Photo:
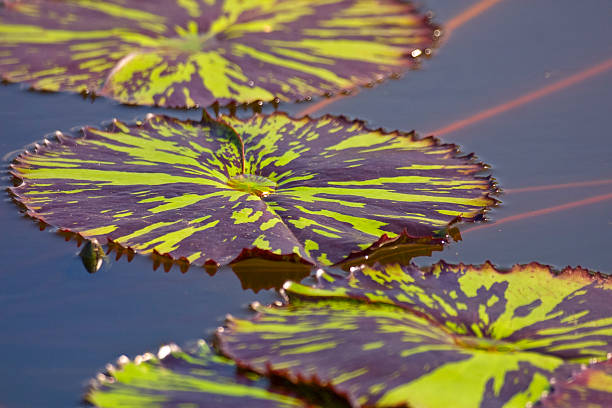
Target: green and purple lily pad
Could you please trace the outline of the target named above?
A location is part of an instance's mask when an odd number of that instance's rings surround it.
[[[130,104],[188,107],[263,101],[292,101],[353,90],[357,87],[374,83],[414,66],[414,57],[429,52],[439,31],[410,3],[397,0],[280,0],[254,1],[224,0],[172,0],[160,2],[129,0],[19,0],[0,0],[0,75],[5,81],[26,83],[35,89],[49,91],[71,91],[103,95]]]
[[[253,373],[241,373],[233,362],[212,352],[202,340],[194,352],[183,351],[175,345],[163,345],[157,354],[146,353],[131,360],[124,356],[120,357],[117,365],[109,365],[106,372],[98,374],[85,397],[86,402],[99,408],[138,407],[156,408],[207,407],[235,407],[240,405],[265,408],[285,408],[310,406],[294,395],[290,395],[286,390],[274,389],[268,380]]]
[[[369,129],[361,122],[333,116],[293,119],[282,113],[256,115],[248,119],[222,116],[217,121],[206,116],[201,122],[180,120],[151,114],[145,121],[129,125],[115,120],[107,129],[83,128],[79,136],[73,137],[58,133],[55,141],[46,141],[17,157],[11,167],[17,185],[10,189],[16,200],[25,206],[29,215],[54,227],[138,253],[162,255],[181,264],[209,265],[226,264],[243,258],[254,248],[258,255],[282,256],[321,265],[335,264],[372,246],[381,246],[381,240],[404,236],[444,238],[449,226],[458,219],[473,221],[481,218],[484,211],[496,201],[488,195],[495,191],[491,178],[476,175],[485,168],[471,156],[461,156],[454,145],[440,143],[432,137],[420,139],[413,134]]]
[[[296,383],[311,383],[330,388],[347,399],[352,406],[385,407],[405,406],[425,408],[453,407],[458,408],[488,407],[523,408],[538,401],[551,390],[551,380],[567,381],[583,364],[606,360],[612,349],[612,282],[605,276],[578,268],[554,272],[551,268],[534,263],[501,271],[488,264],[480,267],[440,263],[424,271],[416,267],[394,265],[354,268],[348,277],[338,276],[319,270],[317,287],[288,282],[284,288],[289,301],[285,305],[264,307],[256,304],[257,315],[249,320],[229,318],[226,328],[217,332],[220,350],[240,366],[265,375],[278,375]]]

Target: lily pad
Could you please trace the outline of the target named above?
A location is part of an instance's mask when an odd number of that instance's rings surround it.
[[[63,90],[98,94],[114,98],[124,103],[182,107],[208,106],[214,103],[303,100],[318,95],[327,95],[374,83],[412,66],[414,57],[428,52],[438,31],[411,4],[397,0],[278,0],[256,1],[221,0],[177,0],[160,3],[134,0],[75,1],[32,0],[0,0],[0,38],[0,72],[4,81],[26,82],[36,89],[51,91]]]
[[[84,399],[92,405],[103,408],[132,407],[162,408],[173,407],[234,407],[242,405],[250,407],[274,407],[283,408],[308,406],[304,402],[292,395],[286,395],[271,389],[269,381],[253,373],[240,373],[231,361],[213,353],[204,342],[200,342],[198,349],[194,352],[186,352],[174,345],[166,345],[160,348],[158,356],[149,353],[136,357],[132,362],[124,356],[118,360],[119,367],[108,366],[108,371],[97,376]]]
[[[533,263],[504,272],[488,264],[480,267],[439,263],[425,272],[414,266],[365,267],[353,270],[348,278],[319,271],[319,286],[313,287],[292,283],[284,285],[289,302],[281,307],[255,305],[258,315],[251,320],[229,319],[226,329],[218,332],[218,341],[222,352],[242,366],[263,374],[280,375],[294,382],[314,383],[329,387],[349,400],[352,406],[470,407],[523,407],[538,401],[550,388],[549,379],[567,380],[583,363],[604,360],[612,349],[612,282],[602,275],[577,268],[555,273],[548,267]]]
[[[57,133],[57,141],[46,141],[31,152],[22,153],[11,166],[18,185],[11,190],[16,200],[25,206],[30,216],[62,229],[136,252],[159,254],[183,264],[210,265],[225,264],[240,258],[242,251],[258,247],[257,255],[297,257],[313,264],[334,264],[342,261],[352,252],[368,248],[382,236],[445,237],[448,225],[460,218],[469,222],[477,218],[496,201],[488,196],[494,186],[490,178],[475,176],[485,168],[470,156],[460,156],[455,145],[441,144],[432,137],[419,139],[414,134],[367,129],[362,122],[333,117],[292,119],[283,113],[256,115],[246,120],[222,116],[218,122],[206,117],[201,122],[183,121],[167,117],[151,115],[144,122],[130,125],[115,120],[107,129],[84,128],[77,138]]]
[[[606,408],[612,406],[612,360],[608,360],[587,367],[575,374],[567,381],[553,384],[554,390],[544,398],[540,402],[536,407],[549,408],[575,408],[579,407],[598,408]]]

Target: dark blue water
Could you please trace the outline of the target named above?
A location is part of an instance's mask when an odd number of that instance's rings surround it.
[[[40,232],[36,224],[21,215],[6,193],[0,207],[0,255],[0,407],[78,407],[87,379],[120,354],[133,356],[170,341],[181,343],[207,335],[223,322],[225,314],[248,316],[247,304],[255,300],[266,303],[276,299],[274,291],[246,292],[231,269],[222,269],[213,277],[194,267],[188,273],[153,271],[150,259],[137,256],[130,264],[124,259],[112,262],[94,275],[87,274],[77,256],[78,248],[50,231]],[[405,130],[416,129],[423,134],[566,77],[612,57],[612,3],[608,0],[573,1],[569,0],[506,0],[456,30],[420,71],[408,72],[405,77],[329,105],[324,111],[368,120],[371,126]],[[612,96],[612,71],[608,72],[506,113],[443,136],[444,141],[459,143],[465,152],[474,152],[489,165],[501,186],[508,189],[540,185],[612,178],[610,111]],[[579,265],[611,274],[612,200],[465,233],[463,242],[454,244],[433,259],[479,263],[488,260],[503,267],[534,260],[556,266]],[[0,87],[0,156],[18,150],[52,132],[83,125],[95,125],[115,117],[124,120],[140,118],[153,109],[121,106],[109,100],[84,101],[76,95],[33,93],[12,85]],[[489,214],[493,220],[612,192],[612,185],[502,195],[503,204]],[[436,13],[438,22],[446,21],[476,1],[432,0],[422,2]],[[198,112],[164,111],[180,117],[200,117]],[[309,105],[280,106],[294,115]],[[432,263],[432,259],[418,259],[419,264]]]

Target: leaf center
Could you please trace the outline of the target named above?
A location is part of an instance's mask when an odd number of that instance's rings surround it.
[[[522,350],[514,344],[505,341],[487,338],[477,337],[471,336],[456,336],[455,341],[458,346],[470,349],[483,350],[487,351],[510,352]]]
[[[213,33],[199,34],[193,33],[189,33],[179,37],[169,38],[161,40],[159,42],[158,48],[164,50],[174,50],[180,52],[196,53],[205,51],[216,48],[218,47],[219,43],[217,36]]]
[[[251,174],[240,174],[230,178],[228,181],[228,185],[234,189],[258,196],[259,198],[265,197],[274,192],[277,186],[277,183],[265,177]]]

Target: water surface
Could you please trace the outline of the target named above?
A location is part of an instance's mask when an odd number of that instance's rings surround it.
[[[244,291],[237,277],[227,267],[211,277],[197,267],[182,275],[176,267],[168,273],[153,271],[150,259],[138,256],[130,263],[121,258],[94,275],[86,274],[77,255],[77,246],[48,231],[41,232],[35,223],[21,215],[6,193],[0,207],[0,243],[2,258],[0,269],[0,407],[78,407],[87,379],[121,354],[134,356],[171,340],[179,344],[208,335],[223,322],[225,314],[248,316],[247,304],[255,300],[266,303],[278,298],[274,291]],[[431,60],[425,61],[421,70],[407,73],[404,77],[331,104],[322,111],[365,119],[371,126],[407,130],[416,129],[422,135],[480,111],[552,83],[612,57],[612,3],[608,0],[573,1],[569,0],[505,0],[453,32]],[[445,142],[454,142],[492,166],[491,174],[507,189],[559,183],[612,178],[610,130],[610,103],[612,95],[612,71],[488,120],[442,136]],[[422,266],[441,258],[452,262],[481,263],[488,260],[503,267],[534,260],[559,267],[578,265],[611,274],[612,201],[607,201],[464,233],[464,240],[432,258],[417,260]],[[108,100],[84,101],[76,95],[28,92],[15,85],[0,87],[0,156],[19,150],[51,132],[84,125],[95,125],[114,117],[128,121],[151,112],[168,112],[175,116],[198,118],[200,113],[122,106]],[[503,204],[489,214],[493,220],[612,192],[612,185],[502,195]],[[436,12],[438,22],[446,21],[476,1],[432,0],[421,2]],[[308,105],[285,105],[280,108],[296,115]]]

